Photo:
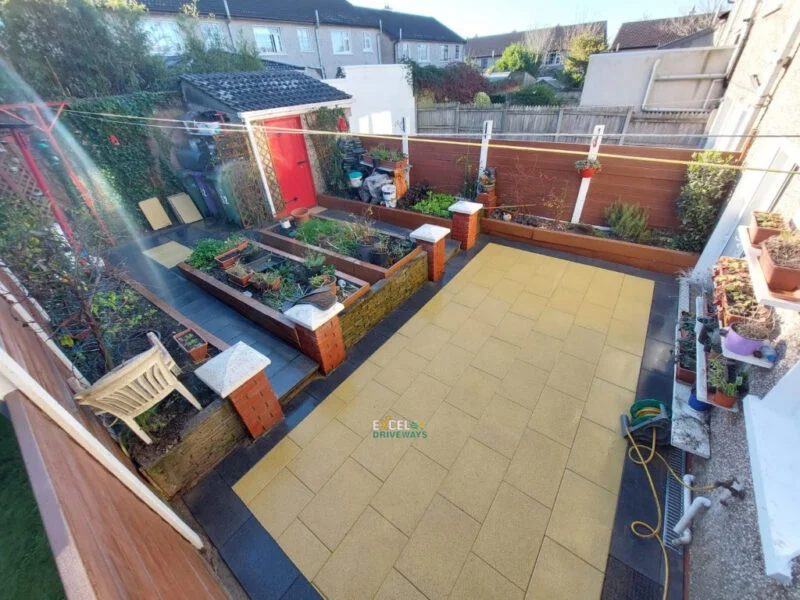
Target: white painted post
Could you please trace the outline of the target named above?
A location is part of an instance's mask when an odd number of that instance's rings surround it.
[[[493,120],[486,120],[483,124],[483,129],[480,154],[479,162],[478,177],[479,178],[481,173],[485,170],[488,156],[488,145],[491,139],[493,127]]]
[[[590,185],[591,178],[585,177],[582,178],[571,221],[573,223],[579,223],[582,212]],[[599,152],[604,131],[604,125],[595,125],[587,159],[596,159]]]
[[[402,139],[402,151],[408,158],[409,156],[408,126],[408,118],[404,115],[401,119]],[[406,180],[406,186],[410,185],[409,177],[410,179],[409,167],[407,166],[404,172],[405,182]],[[409,163],[410,165],[410,158]]]

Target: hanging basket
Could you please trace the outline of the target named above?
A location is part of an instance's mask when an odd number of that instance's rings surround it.
[[[597,170],[596,168],[584,168],[579,170],[579,175],[580,173],[581,178],[592,178],[595,174]]]

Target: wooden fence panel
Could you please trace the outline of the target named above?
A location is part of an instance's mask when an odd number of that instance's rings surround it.
[[[492,120],[494,133],[503,135],[503,139],[514,139],[532,141],[555,141],[581,143],[588,143],[595,125],[606,125],[604,143],[609,144],[697,148],[702,148],[705,142],[704,133],[714,111],[692,112],[643,112],[635,107],[527,106],[452,104],[442,104],[417,108],[417,130],[419,134],[481,133],[483,120]],[[668,137],[652,137],[656,134],[668,134]]]

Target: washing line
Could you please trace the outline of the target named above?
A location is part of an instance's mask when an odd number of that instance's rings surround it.
[[[707,163],[688,160],[633,156],[601,152],[596,157],[639,162],[688,166],[692,165],[718,169],[742,172],[747,171],[791,175],[799,175],[798,171],[777,169],[720,163]],[[71,110],[67,112],[80,116],[128,125],[134,125],[172,129],[185,129],[184,121],[177,119],[138,117],[108,113],[88,113]],[[398,135],[373,134],[288,128],[251,124],[250,127],[270,133],[282,133],[306,135],[321,135],[339,137],[359,137],[363,138],[396,141],[402,141],[403,137]],[[486,145],[491,149],[504,149],[522,152],[576,156],[585,158],[587,151],[550,148],[516,146],[508,144],[490,143]],[[409,137],[417,142],[444,145],[481,148],[483,143],[477,141],[473,142],[466,141],[424,138],[414,135]],[[107,117],[133,118],[139,120],[181,123],[181,126],[163,126],[141,123],[112,120]],[[247,125],[218,123],[221,131],[247,132]]]

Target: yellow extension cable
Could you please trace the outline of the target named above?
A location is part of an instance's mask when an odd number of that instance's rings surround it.
[[[652,438],[649,455],[645,458],[642,453],[640,445],[635,441],[629,429],[626,427],[626,434],[631,444],[628,450],[628,458],[635,464],[642,466],[645,470],[657,510],[657,523],[655,527],[643,521],[636,520],[630,523],[630,528],[633,534],[641,539],[657,539],[662,551],[665,573],[665,580],[662,598],[667,600],[669,584],[669,567],[666,547],[659,533],[662,525],[662,509],[656,488],[651,475],[648,465],[652,460],[654,456],[659,458],[667,468],[670,474],[684,487],[694,492],[714,490],[719,486],[713,484],[696,487],[687,485],[682,479],[672,468],[667,461],[656,449],[656,428],[652,427]],[[637,412],[634,418],[642,416],[654,416],[660,413],[659,409],[652,407],[646,407]],[[634,452],[638,459],[634,456]]]

